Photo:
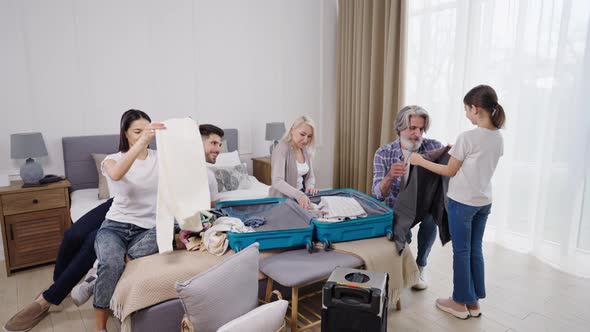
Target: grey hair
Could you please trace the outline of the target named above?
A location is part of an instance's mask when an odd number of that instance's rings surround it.
[[[410,105],[402,108],[398,113],[395,120],[394,125],[395,130],[399,137],[400,132],[408,128],[410,123],[410,118],[413,116],[419,116],[423,118],[425,122],[424,127],[424,132],[427,132],[430,123],[429,119],[429,115],[427,111],[423,108],[419,106],[415,105]]]

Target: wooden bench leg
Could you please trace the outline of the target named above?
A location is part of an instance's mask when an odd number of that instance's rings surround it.
[[[292,297],[291,320],[290,324],[291,326],[291,332],[297,332],[298,330],[298,296],[298,287],[293,287],[292,290]]]
[[[267,278],[267,283],[265,295],[265,301],[266,303],[270,303],[270,299],[272,295],[273,287],[273,282],[272,278],[268,277]]]
[[[399,311],[401,310],[401,298],[399,298],[396,303],[396,310]]]

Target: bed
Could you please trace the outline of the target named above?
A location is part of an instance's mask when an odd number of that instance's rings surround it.
[[[66,137],[62,138],[65,170],[65,175],[72,184],[71,191],[71,217],[74,222],[90,210],[107,200],[98,198],[98,175],[92,153],[110,154],[117,151],[119,135],[95,135],[89,136]],[[219,192],[219,200],[232,200],[262,198],[267,196],[269,187],[259,181],[249,174],[248,178],[251,184],[250,188]],[[238,129],[224,129],[224,139],[228,152],[238,151]],[[156,148],[153,142],[151,148]]]

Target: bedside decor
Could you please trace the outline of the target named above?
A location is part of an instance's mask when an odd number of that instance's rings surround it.
[[[272,151],[274,147],[278,144],[278,140],[281,139],[285,132],[286,131],[285,126],[283,122],[272,122],[270,123],[266,123],[266,125],[265,140],[269,141],[273,141],[273,142],[270,147],[270,152],[272,155]]]
[[[67,179],[41,187],[23,188],[21,181],[12,182],[9,187],[0,187],[0,226],[2,230],[2,237],[5,259],[6,273],[9,277],[13,271],[27,267],[46,263],[55,262],[64,232],[71,226],[69,190],[71,184]]]
[[[20,175],[24,183],[24,186],[38,184],[38,181],[43,178],[44,173],[41,165],[31,158],[46,156],[48,155],[46,147],[41,133],[37,132],[31,133],[19,133],[11,135],[11,159],[26,159],[26,162],[20,167]]]

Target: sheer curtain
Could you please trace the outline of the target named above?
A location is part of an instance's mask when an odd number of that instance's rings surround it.
[[[569,273],[590,277],[590,1],[584,0],[437,0],[409,1],[405,104],[420,104],[431,112],[432,124],[428,136],[452,144],[459,133],[473,127],[465,119],[462,102],[463,95],[476,84],[488,84],[495,88],[507,115],[507,124],[504,131],[505,151],[493,180],[494,201],[486,232],[486,239],[519,251],[530,252],[542,260]]]

